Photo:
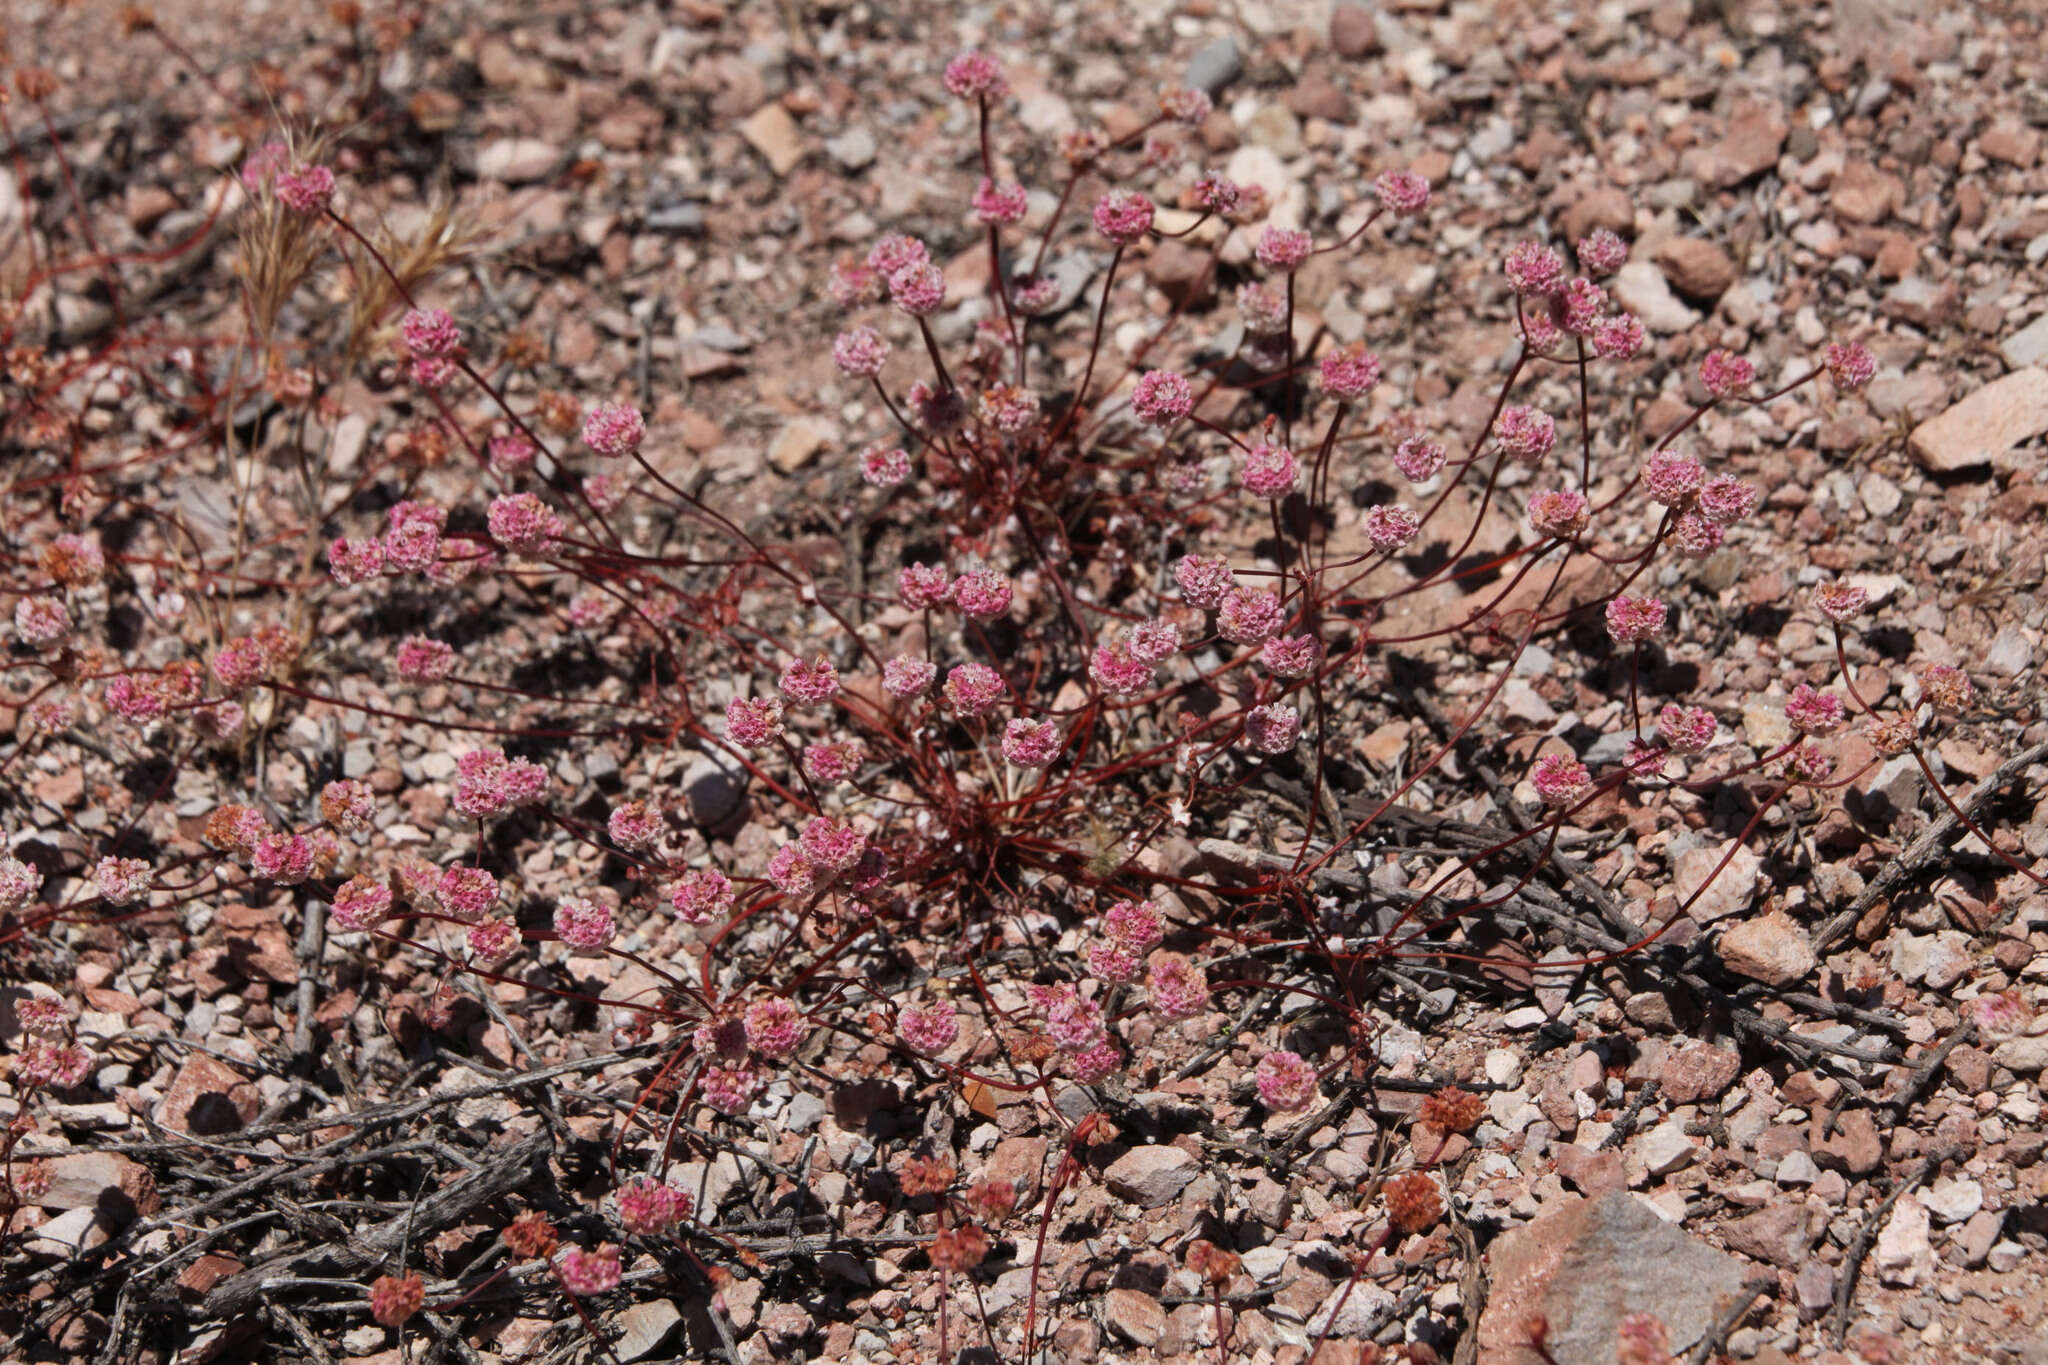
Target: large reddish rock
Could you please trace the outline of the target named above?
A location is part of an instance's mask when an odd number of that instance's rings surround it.
[[[1529,1348],[1528,1321],[1539,1313],[1549,1324],[1548,1348],[1554,1361],[1613,1362],[1620,1319],[1636,1311],[1654,1311],[1665,1324],[1673,1351],[1682,1355],[1711,1329],[1742,1290],[1746,1272],[1740,1262],[1673,1227],[1643,1200],[1619,1191],[1574,1204],[1501,1236],[1486,1253],[1493,1288],[1478,1327],[1479,1358],[1493,1365],[1542,1365],[1542,1357]]]
[[[1708,302],[1718,299],[1735,281],[1737,273],[1735,264],[1726,251],[1716,244],[1699,238],[1677,237],[1667,241],[1657,251],[1655,260],[1671,284],[1679,293],[1697,301]]]
[[[1732,1050],[1701,1042],[1693,1042],[1672,1053],[1665,1061],[1660,1076],[1660,1088],[1664,1097],[1674,1104],[1694,1103],[1718,1097],[1732,1085],[1740,1070],[1740,1056]]]
[[[1890,215],[1903,202],[1904,186],[1899,179],[1880,170],[1868,162],[1850,162],[1837,177],[1830,191],[1830,208],[1836,217],[1850,223],[1875,224]]]
[[[260,1106],[256,1087],[233,1068],[209,1055],[195,1055],[183,1065],[173,1079],[157,1113],[157,1122],[175,1131],[203,1136],[231,1132],[254,1120]]]
[[[81,1152],[46,1158],[49,1181],[43,1192],[27,1201],[47,1210],[94,1209],[107,1225],[121,1227],[139,1215],[153,1215],[161,1207],[155,1180],[150,1170],[118,1154],[105,1152]]]
[[[1724,932],[1717,946],[1722,962],[1730,971],[1773,986],[1787,986],[1806,977],[1818,964],[1818,959],[1801,929],[1782,913],[1772,913],[1739,923]]]
[[[1751,104],[1737,110],[1731,117],[1726,131],[1720,141],[1699,151],[1689,160],[1693,173],[1717,188],[1730,188],[1775,166],[1788,136],[1789,126],[1779,110],[1769,105]]]
[[[1198,1172],[1199,1164],[1193,1155],[1177,1147],[1160,1145],[1135,1148],[1111,1164],[1105,1173],[1106,1184],[1114,1195],[1145,1207],[1156,1207],[1173,1200]]]
[[[2048,370],[2032,367],[2016,371],[1980,389],[1913,430],[1908,448],[1923,467],[1939,472],[1950,472],[1986,465],[1999,455],[2048,429]]]

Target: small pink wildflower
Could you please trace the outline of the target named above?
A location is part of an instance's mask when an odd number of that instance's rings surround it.
[[[1224,596],[1237,586],[1233,571],[1224,557],[1189,554],[1178,561],[1175,568],[1175,577],[1184,600],[1193,606],[1206,610],[1212,610],[1219,606]]]
[[[1012,303],[1024,316],[1042,316],[1053,311],[1062,296],[1059,279],[1053,273],[1017,276],[1012,282]]]
[[[1702,384],[1715,399],[1730,397],[1749,387],[1755,380],[1755,369],[1752,362],[1724,350],[1716,350],[1708,353],[1701,363],[1700,376]]]
[[[1046,1022],[1048,1035],[1070,1053],[1085,1051],[1107,1040],[1102,1010],[1098,1003],[1080,996],[1070,984],[1056,986],[1032,985],[1027,992],[1033,1007]]]
[[[527,436],[517,431],[492,435],[487,445],[488,462],[493,471],[500,474],[512,474],[531,468],[537,456],[537,448]]]
[[[1801,682],[1793,690],[1786,704],[1785,713],[1793,728],[1803,734],[1825,736],[1841,728],[1845,719],[1843,702],[1839,696],[1830,692],[1819,691]]]
[[[110,905],[125,906],[147,898],[154,871],[146,860],[110,856],[100,860],[95,869],[94,879],[101,898]]]
[[[1163,942],[1166,927],[1164,917],[1153,902],[1123,900],[1114,903],[1102,916],[1101,930],[1110,939],[1140,957]]]
[[[1296,455],[1284,445],[1259,441],[1245,454],[1240,477],[1245,490],[1257,497],[1271,499],[1281,498],[1294,491],[1299,481],[1300,469]]]
[[[507,548],[520,553],[545,554],[553,548],[563,532],[563,525],[558,514],[532,493],[520,493],[493,498],[486,515],[491,536]]]
[[[1681,554],[1690,558],[1704,558],[1719,549],[1725,538],[1724,528],[1694,510],[1687,510],[1679,515],[1672,529],[1672,541]]]
[[[258,878],[284,885],[298,885],[312,875],[316,851],[313,844],[303,836],[271,832],[258,841],[251,853],[251,870]]]
[[[1575,490],[1544,489],[1533,493],[1528,499],[1527,514],[1531,527],[1539,534],[1565,541],[1576,540],[1586,529],[1590,515],[1590,507],[1583,494]]]
[[[1199,175],[1191,189],[1192,201],[1207,214],[1228,215],[1237,208],[1241,197],[1240,186],[1217,171],[1204,171]]]
[[[1084,1085],[1099,1085],[1117,1072],[1122,1063],[1122,1053],[1114,1043],[1106,1039],[1096,1044],[1073,1053],[1068,1059],[1066,1071],[1077,1083]]]
[[[1605,621],[1610,636],[1617,644],[1635,645],[1661,634],[1666,626],[1667,605],[1658,598],[1617,595],[1605,607]]]
[[[784,706],[780,698],[763,697],[759,698],[737,698],[728,704],[726,715],[726,734],[731,742],[750,749],[763,748],[773,743],[782,732]]]
[[[1300,727],[1299,713],[1295,707],[1282,703],[1269,703],[1251,708],[1246,714],[1245,735],[1248,742],[1261,753],[1275,755],[1290,752],[1298,742]]]
[[[1642,481],[1650,498],[1654,501],[1670,507],[1682,509],[1690,506],[1705,482],[1705,471],[1696,458],[1667,450],[1657,450],[1649,456],[1643,467]]]
[[[883,687],[893,696],[905,699],[925,694],[931,687],[937,675],[936,665],[925,659],[900,654],[887,661],[883,669]]]
[[[786,998],[777,996],[758,1000],[748,1007],[744,1017],[744,1025],[749,1045],[762,1056],[774,1060],[786,1058],[797,1050],[808,1033],[808,1026],[802,1013]]]
[[[1137,979],[1141,965],[1136,955],[1124,945],[1110,941],[1097,941],[1087,945],[1085,959],[1088,974],[1096,979],[1112,985],[1127,984]]]
[[[621,1223],[630,1234],[653,1237],[663,1234],[689,1214],[693,1200],[687,1191],[650,1178],[641,1178],[621,1187],[617,1196],[617,1204]]]
[[[1809,783],[1820,783],[1832,776],[1834,764],[1832,759],[1818,744],[1808,741],[1801,744],[1786,758],[1786,769],[1789,776],[1798,781]]]
[[[556,1266],[561,1283],[570,1294],[580,1298],[604,1293],[616,1288],[621,1280],[620,1252],[615,1246],[601,1245],[589,1251],[573,1247],[563,1252]]]
[[[426,573],[440,561],[442,537],[441,526],[424,517],[405,521],[393,526],[384,537],[383,548],[386,572],[395,575],[410,573]]]
[[[408,309],[401,322],[401,333],[407,350],[413,357],[453,357],[463,348],[462,331],[448,312],[438,308]]]
[[[936,1000],[924,1005],[905,1008],[898,1013],[897,1034],[910,1049],[925,1055],[934,1055],[943,1052],[957,1040],[959,1028],[955,1007],[948,1000]]]
[[[1876,371],[1875,358],[1869,350],[1860,344],[1830,343],[1824,354],[1824,365],[1834,383],[1845,392],[1854,392],[1863,388],[1874,378]]]
[[[1729,475],[1714,475],[1702,485],[1697,495],[1696,510],[1703,516],[1719,525],[1726,527],[1745,520],[1754,513],[1761,497],[1757,489]]]
[[[500,884],[494,875],[480,867],[457,864],[444,869],[434,887],[434,898],[445,912],[462,922],[473,924],[479,922],[496,907],[500,898]]]
[[[1506,256],[1503,268],[1514,291],[1524,297],[1546,297],[1560,292],[1565,282],[1564,262],[1557,252],[1545,245],[1531,241],[1525,241],[1512,248]]]
[[[270,663],[269,653],[262,641],[252,637],[239,637],[225,642],[214,654],[210,665],[212,673],[224,690],[234,694],[245,691],[259,683],[268,674]]]
[[[804,859],[828,875],[836,875],[846,872],[856,865],[867,848],[867,836],[852,823],[826,816],[809,819],[799,837]]]
[[[836,668],[825,656],[819,655],[813,660],[792,659],[783,669],[778,684],[780,690],[791,702],[801,705],[822,705],[834,700],[840,688],[839,677]]]
[[[1171,370],[1153,370],[1140,377],[1135,386],[1131,402],[1134,411],[1146,424],[1163,429],[1170,428],[1187,416],[1193,407],[1192,391],[1185,377]]]
[[[25,644],[39,648],[55,643],[70,631],[71,623],[68,609],[61,599],[50,596],[24,597],[15,607],[14,620],[17,635]]]
[[[392,903],[392,894],[389,888],[369,877],[359,875],[344,883],[336,892],[331,903],[329,913],[336,924],[346,931],[367,932],[388,917]]]
[[[614,844],[627,852],[640,852],[652,847],[660,837],[662,822],[660,811],[645,800],[630,800],[613,808],[608,817],[607,830]]]
[[[943,604],[949,599],[953,589],[953,581],[943,568],[937,565],[911,564],[902,567],[898,574],[898,592],[905,606],[914,609],[927,609]]]
[[[875,487],[894,487],[904,483],[912,474],[912,464],[909,454],[901,447],[887,448],[878,445],[871,447],[863,453],[860,460],[862,476],[865,482]]]
[[[467,949],[473,963],[487,969],[495,968],[515,954],[520,947],[521,935],[516,926],[505,920],[487,919],[471,927],[466,934]]]
[[[1625,361],[1639,353],[1647,343],[1647,333],[1640,319],[1630,314],[1622,314],[1603,320],[1593,333],[1592,338],[1595,353],[1604,358]]]
[[[930,263],[904,265],[887,278],[891,301],[904,312],[914,317],[925,317],[937,312],[943,306],[945,298],[945,278],[938,266]]]
[[[320,795],[319,804],[322,817],[338,829],[351,834],[364,834],[371,829],[376,810],[376,794],[367,782],[354,779],[338,779],[325,784]]]
[[[1149,665],[1156,665],[1178,652],[1181,646],[1180,628],[1174,621],[1161,617],[1138,622],[1124,632],[1122,642],[1132,658]]]
[[[1239,287],[1236,298],[1241,317],[1248,332],[1257,337],[1278,336],[1287,329],[1287,302],[1284,292],[1260,282],[1251,282]]]
[[[1845,624],[1860,616],[1868,607],[1869,595],[1865,589],[1840,581],[1820,585],[1813,592],[1813,604],[1828,620],[1838,625]]]
[[[330,543],[328,550],[330,574],[338,583],[349,585],[378,577],[385,571],[385,551],[382,543],[375,539],[351,540],[344,538],[337,538]]]
[[[985,225],[995,226],[1016,224],[1025,217],[1028,207],[1028,195],[1023,186],[1015,182],[997,182],[984,175],[973,194],[971,205],[980,221]]]
[[[1564,334],[1547,309],[1530,309],[1522,312],[1518,318],[1519,331],[1528,350],[1536,354],[1549,355],[1562,343]]]
[[[954,667],[948,674],[943,690],[948,702],[963,715],[972,716],[985,714],[1008,694],[1000,674],[990,667],[979,663],[966,663]]]
[[[1277,677],[1291,679],[1303,678],[1314,672],[1323,655],[1321,642],[1313,635],[1302,634],[1268,640],[1261,648],[1260,660],[1266,669]]]
[[[874,377],[880,373],[890,353],[889,343],[872,327],[859,325],[840,332],[833,343],[833,359],[838,368],[847,375],[862,378]]]
[[[729,912],[734,900],[734,891],[730,880],[716,868],[691,869],[682,874],[671,890],[670,904],[680,918],[690,923],[701,923]]]
[[[806,745],[802,757],[802,769],[808,779],[821,786],[826,786],[850,780],[865,760],[867,751],[857,739]]]
[[[1051,765],[1058,756],[1065,739],[1058,724],[1051,720],[1036,722],[1017,717],[1007,723],[1001,743],[1001,748],[1006,761],[1015,766],[1027,769],[1043,769]]]
[[[11,855],[0,855],[0,909],[9,910],[19,909],[29,903],[39,890],[43,880],[41,873],[30,865]]]
[[[1422,483],[1434,477],[1442,470],[1447,459],[1447,452],[1443,446],[1419,434],[1402,440],[1396,450],[1394,461],[1398,470],[1411,482]]]
[[[56,1090],[71,1090],[81,1085],[93,1069],[93,1053],[80,1044],[42,1040],[32,1044],[15,1057],[15,1075],[33,1085]]]
[[[1209,1009],[1211,996],[1206,974],[1200,966],[1182,957],[1164,957],[1153,963],[1148,973],[1146,985],[1149,1003],[1162,1017],[1172,1020],[1187,1019]]]
[[[706,1069],[702,1077],[701,1086],[705,1101],[721,1113],[732,1115],[744,1113],[755,1097],[765,1087],[766,1079],[760,1069],[749,1066],[726,1067],[714,1066]]]
[[[559,901],[553,916],[553,927],[559,938],[572,947],[590,951],[600,950],[609,944],[617,931],[614,916],[610,906],[587,898],[571,896]]]
[[[944,68],[943,79],[948,92],[959,98],[986,101],[999,99],[1008,93],[1007,81],[999,64],[991,57],[977,49],[968,49],[953,57]]]
[[[1509,457],[1524,465],[1536,465],[1551,452],[1555,444],[1555,422],[1547,413],[1524,405],[1509,405],[1503,409],[1494,423],[1493,434]]]
[[[1578,800],[1591,790],[1591,776],[1583,763],[1569,753],[1551,752],[1539,757],[1530,772],[1530,780],[1542,801],[1555,806],[1568,805]]]
[[[1415,173],[1404,171],[1387,171],[1378,176],[1375,182],[1375,193],[1382,204],[1397,215],[1406,217],[1418,214],[1428,205],[1431,190],[1427,179]]]
[[[53,995],[31,995],[17,1000],[15,1006],[16,1021],[26,1032],[45,1037],[58,1037],[68,1032],[71,1015],[68,1007],[61,997]]]
[[[883,235],[870,250],[866,259],[866,267],[884,278],[906,265],[929,263],[929,249],[920,239],[904,234],[891,232]]]
[[[1937,712],[1956,714],[1968,710],[1974,699],[1974,686],[1967,674],[1960,668],[1949,664],[1938,663],[1927,666],[1920,679],[1923,694]]]
[[[1159,110],[1166,118],[1190,128],[1199,128],[1213,110],[1212,98],[1202,89],[1186,86],[1177,86],[1164,91],[1159,96]]]
[[[599,403],[586,417],[582,430],[583,440],[596,455],[607,458],[618,458],[631,455],[638,450],[645,436],[645,421],[637,409],[626,403]]]
[[[1283,228],[1270,224],[1264,228],[1255,248],[1256,259],[1268,269],[1288,274],[1295,273],[1306,261],[1312,252],[1312,236],[1305,230]]]
[[[273,185],[278,199],[296,212],[308,215],[317,214],[327,209],[335,190],[335,177],[330,169],[323,165],[299,163],[276,173]]]
[[[766,867],[767,878],[784,898],[799,899],[808,895],[816,888],[818,881],[817,870],[805,856],[801,844],[795,842],[783,845],[770,858]]]
[[[1578,241],[1575,251],[1580,267],[1588,276],[1603,277],[1615,273],[1627,260],[1628,248],[1625,242],[1611,230],[1601,227]]]
[[[272,138],[248,156],[239,172],[239,179],[244,188],[253,194],[272,181],[279,170],[289,163],[289,150],[284,142]]]
[[[1285,613],[1277,593],[1253,588],[1237,587],[1225,594],[1218,608],[1217,632],[1227,641],[1241,645],[1259,645],[1279,634],[1285,623]]]
[[[1415,540],[1421,530],[1421,518],[1414,509],[1395,504],[1383,504],[1371,507],[1365,512],[1362,523],[1367,538],[1374,548],[1382,553],[1391,554],[1398,552]]]
[[[1322,388],[1333,397],[1348,403],[1354,403],[1363,399],[1379,381],[1382,367],[1379,357],[1365,348],[1362,341],[1324,353],[1318,365]]]
[[[1608,302],[1606,291],[1590,280],[1582,276],[1573,278],[1556,298],[1553,305],[1555,320],[1564,331],[1580,338],[1591,338],[1596,335],[1605,318]]]
[[[1112,189],[1097,202],[1092,214],[1095,227],[1116,246],[1123,247],[1142,239],[1151,228],[1154,216],[1154,207],[1150,199],[1138,192],[1127,189]]]
[[[1657,731],[1673,751],[1682,754],[1696,754],[1702,752],[1712,744],[1718,729],[1718,722],[1713,713],[1704,707],[1685,707],[1669,702],[1660,710],[1657,720]]]
[[[978,621],[993,621],[1009,610],[1014,590],[1008,579],[992,570],[984,568],[971,570],[960,575],[953,583],[950,594],[954,606],[967,616]]]
[[[442,681],[452,673],[456,662],[455,650],[446,643],[419,635],[411,635],[401,641],[395,652],[394,664],[401,681],[417,684],[429,684]]]
[[[1255,1085],[1261,1103],[1272,1112],[1293,1112],[1307,1109],[1316,1096],[1319,1079],[1314,1067],[1298,1054],[1287,1050],[1274,1050],[1261,1057],[1255,1069]]]

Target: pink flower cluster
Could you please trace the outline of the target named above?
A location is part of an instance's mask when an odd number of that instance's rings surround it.
[[[588,951],[598,951],[607,947],[617,932],[616,920],[612,908],[605,903],[584,897],[570,896],[558,902],[553,918],[553,926],[557,936],[571,947]]]
[[[639,449],[645,437],[645,421],[637,409],[627,403],[599,403],[586,417],[582,430],[583,440],[595,454],[607,458],[618,458],[631,455]]]
[[[457,760],[454,808],[468,819],[481,820],[502,815],[513,809],[539,803],[546,795],[547,779],[545,770],[529,760],[508,758],[499,748],[483,748],[461,755]]]
[[[729,879],[714,867],[685,871],[671,889],[670,904],[681,919],[692,924],[702,923],[729,912],[734,902],[734,889]]]

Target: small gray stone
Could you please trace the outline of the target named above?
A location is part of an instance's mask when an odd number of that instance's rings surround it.
[[[2015,370],[2048,362],[2048,313],[2044,313],[2027,326],[2006,339],[2000,346],[2001,354],[2010,369]]]
[[[1636,315],[1652,333],[1671,334],[1684,331],[1699,321],[1700,315],[1678,299],[1662,271],[1650,261],[1631,261],[1620,268],[1614,279],[1614,296],[1621,305]]]
[[[720,829],[742,811],[745,799],[745,779],[742,771],[728,760],[723,761],[708,755],[699,755],[685,772],[682,783],[686,802],[693,822],[705,829]]]
[[[857,126],[825,142],[826,151],[841,168],[850,172],[863,170],[876,160],[878,148],[873,134],[864,126]]]
[[[1213,96],[1239,76],[1242,70],[1242,57],[1234,37],[1225,35],[1213,40],[1198,50],[1189,63],[1186,75],[1186,83]]]

